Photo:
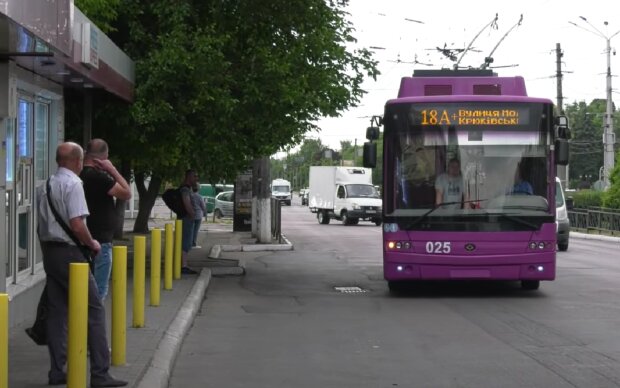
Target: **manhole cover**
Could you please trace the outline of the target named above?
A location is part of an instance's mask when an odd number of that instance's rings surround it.
[[[363,293],[367,291],[359,287],[355,286],[351,287],[334,287],[335,290],[342,293]]]

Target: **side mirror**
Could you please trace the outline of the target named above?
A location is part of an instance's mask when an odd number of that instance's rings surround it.
[[[570,196],[565,199],[566,205],[567,210],[573,210],[574,206],[574,198],[571,196]]]
[[[569,126],[568,118],[566,116],[560,115],[562,116],[557,116],[555,119],[555,123],[557,127],[557,132],[556,136],[559,138],[564,139],[570,139],[571,137],[571,132]]]
[[[556,117],[555,122],[556,125],[564,127],[568,127],[568,119],[566,116],[562,115]]]
[[[365,142],[363,150],[363,167],[370,168],[375,168],[376,164],[377,156],[377,147],[376,143]]]
[[[569,163],[569,145],[567,139],[555,139],[555,164],[565,166]]]
[[[372,127],[368,127],[366,131],[366,137],[369,141],[373,142],[372,141],[379,139],[380,131],[378,127],[374,127],[370,126]]]

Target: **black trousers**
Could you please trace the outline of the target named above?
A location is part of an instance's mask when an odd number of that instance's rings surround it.
[[[43,313],[51,365],[49,375],[52,380],[65,376],[64,367],[66,363],[68,304],[69,270],[69,263],[86,263],[79,248],[71,245],[42,242],[42,246],[44,267],[47,277],[46,285],[37,309],[37,324],[41,324],[39,318],[39,313]],[[106,376],[110,365],[110,356],[105,327],[106,322],[104,307],[99,297],[95,280],[91,272],[89,272],[88,295],[88,347],[90,355],[91,376]]]

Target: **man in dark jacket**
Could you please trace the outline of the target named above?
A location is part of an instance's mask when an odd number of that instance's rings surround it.
[[[108,158],[109,149],[107,143],[101,139],[92,139],[87,145],[84,160],[84,167],[80,175],[83,182],[86,200],[90,214],[87,220],[87,225],[93,236],[101,245],[101,250],[94,260],[94,273],[100,298],[104,300],[108,292],[109,281],[112,265],[112,244],[114,232],[118,224],[115,199],[127,200],[131,199],[131,191],[128,183]]]

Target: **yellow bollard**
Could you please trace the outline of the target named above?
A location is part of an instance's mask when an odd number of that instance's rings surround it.
[[[151,267],[150,290],[150,306],[159,306],[160,302],[161,259],[161,241],[162,233],[161,229],[154,228],[151,232]]]
[[[182,220],[175,220],[175,243],[174,248],[175,246],[174,265],[174,279],[180,279],[181,277],[182,248]]]
[[[0,388],[8,388],[8,332],[9,322],[8,299],[8,294],[0,294]]]
[[[165,224],[165,243],[164,282],[164,290],[172,290],[173,286],[173,251],[174,245],[172,224]]]
[[[145,262],[146,240],[146,236],[134,236],[134,258],[133,281],[133,328],[140,328],[145,326]]]
[[[67,355],[67,387],[71,388],[73,387],[78,388],[87,386],[87,336],[89,275],[89,265],[85,263],[71,263],[69,267],[69,297]]]
[[[112,321],[111,342],[112,348],[111,359],[112,365],[118,366],[126,364],[126,319],[127,277],[127,246],[113,246],[113,253],[112,280]]]

